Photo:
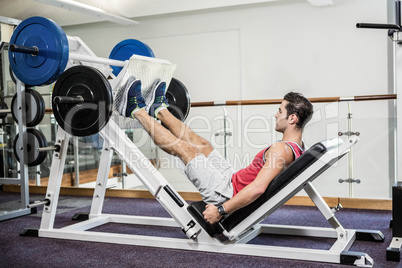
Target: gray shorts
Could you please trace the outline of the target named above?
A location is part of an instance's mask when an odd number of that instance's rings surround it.
[[[232,198],[233,194],[232,175],[236,172],[230,163],[220,153],[214,150],[206,157],[202,154],[197,156],[186,165],[185,172],[189,179],[193,183],[200,193],[204,202],[214,204],[221,204]]]

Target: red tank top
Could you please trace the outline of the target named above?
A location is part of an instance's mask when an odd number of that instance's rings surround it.
[[[245,168],[240,170],[232,175],[232,179],[233,191],[233,196],[237,194],[241,190],[255,179],[257,175],[262,168],[265,162],[265,152],[271,147],[268,147],[257,154],[250,165]],[[304,151],[297,143],[293,142],[285,142],[292,150],[294,155],[294,159],[298,158]]]

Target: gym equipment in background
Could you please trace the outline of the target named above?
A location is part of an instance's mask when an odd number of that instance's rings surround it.
[[[383,29],[388,29],[388,35],[393,42],[394,56],[394,65],[395,67],[393,77],[395,86],[394,91],[399,97],[396,102],[395,108],[396,126],[396,135],[395,162],[396,169],[395,172],[396,177],[395,179],[395,183],[392,190],[393,206],[393,218],[390,225],[392,226],[393,232],[393,238],[391,243],[386,252],[386,260],[399,262],[401,257],[402,241],[402,208],[400,204],[402,199],[400,190],[402,182],[402,138],[402,118],[401,114],[402,106],[402,57],[402,41],[401,6],[400,0],[395,0],[395,24],[356,23],[356,28]]]

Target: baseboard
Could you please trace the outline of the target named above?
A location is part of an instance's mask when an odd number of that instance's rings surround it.
[[[355,198],[333,197],[323,197],[329,206],[333,207],[340,204],[345,208],[361,209],[384,210],[392,210],[392,199],[371,199]],[[106,197],[140,198],[155,198],[146,190],[134,190],[110,189],[106,189]],[[94,188],[70,187],[61,187],[60,194],[63,195],[93,196]],[[308,196],[294,196],[284,205],[315,206]],[[196,192],[178,192],[182,197],[184,199],[188,201],[198,201],[202,200],[200,194]],[[33,194],[45,194],[48,186],[29,186],[29,192]],[[3,192],[20,192],[20,186],[16,185],[3,185]]]

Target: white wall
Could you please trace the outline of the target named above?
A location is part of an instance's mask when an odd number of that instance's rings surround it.
[[[194,12],[138,18],[140,26],[126,27],[108,23],[101,23],[69,27],[65,28],[67,35],[78,35],[98,56],[107,57],[115,44],[124,39],[132,38],[141,40],[149,45],[157,57],[167,59],[178,65],[175,76],[185,84],[189,91],[193,102],[247,99],[277,99],[292,90],[301,92],[308,97],[350,96],[388,93],[388,58],[387,45],[389,41],[385,31],[378,30],[356,29],[356,22],[387,23],[387,0],[336,0],[333,7],[315,8],[303,0],[288,0],[278,2]],[[363,181],[358,185],[353,185],[353,196],[367,198],[390,198],[392,160],[388,154],[388,147],[394,145],[389,140],[389,134],[392,129],[388,121],[388,110],[393,101],[353,103],[354,130],[361,133],[361,141],[356,146],[354,157],[354,177]],[[277,106],[226,107],[233,126],[228,155],[231,160],[254,154],[277,138],[272,132],[272,115],[276,113]],[[306,129],[305,140],[308,145],[327,138],[337,136],[338,131],[347,131],[347,104],[331,104],[317,104],[315,118]],[[222,144],[221,137],[214,137],[213,132],[222,128],[222,107],[192,109],[187,122],[216,145]],[[347,160],[343,159],[340,164],[314,183],[325,196],[348,196],[348,185],[338,183],[339,178],[347,179]],[[163,170],[168,179],[190,188],[184,176],[175,170]]]

